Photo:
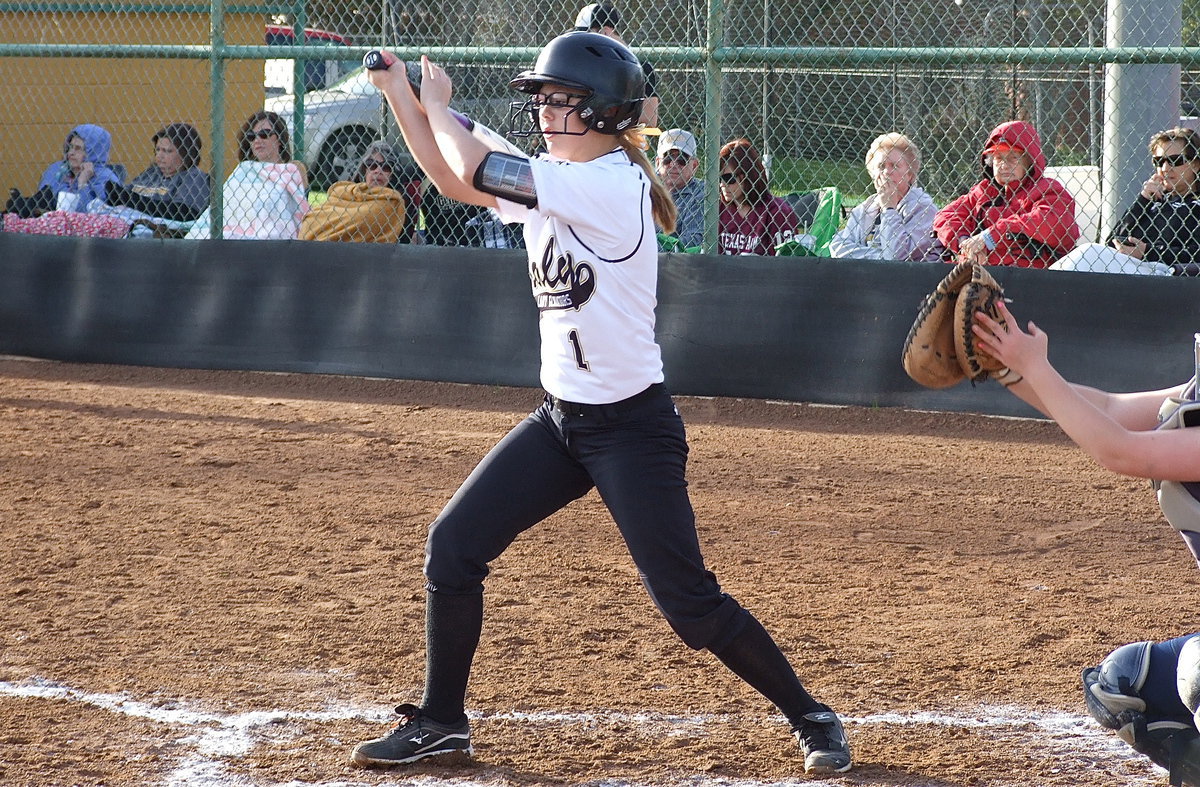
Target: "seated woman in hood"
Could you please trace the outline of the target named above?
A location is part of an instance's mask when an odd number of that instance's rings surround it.
[[[938,240],[950,253],[952,262],[973,261],[981,264],[1045,268],[1072,249],[1079,238],[1075,200],[1059,181],[1044,176],[1046,161],[1037,131],[1031,124],[1021,121],[1003,123],[992,131],[981,155],[984,177],[964,195],[951,202],[936,215],[933,227]]]
[[[11,189],[6,211],[22,217],[30,217],[59,208],[72,211],[85,212],[89,203],[96,199],[105,200],[108,184],[121,184],[121,178],[108,164],[112,143],[111,133],[99,125],[84,124],[74,127],[64,140],[62,158],[49,165],[39,181],[37,192],[29,197],[23,197],[18,189]]]

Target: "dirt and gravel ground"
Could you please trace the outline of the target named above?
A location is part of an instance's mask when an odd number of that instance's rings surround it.
[[[804,782],[801,764],[783,719],[707,654],[684,648],[652,608],[609,518],[593,493],[532,531],[495,562],[487,593],[487,623],[469,694],[478,756],[466,765],[423,765],[405,773],[361,771],[347,765],[350,745],[384,730],[390,704],[418,699],[424,669],[422,563],[426,526],[476,461],[540,396],[533,390],[315,376],[166,370],[0,359],[0,610],[0,784],[275,784],[718,785]],[[1084,717],[1077,674],[1121,642],[1172,637],[1194,627],[1195,565],[1160,515],[1146,482],[1117,477],[1093,465],[1049,423],[962,415],[680,397],[691,440],[690,480],[707,560],[726,588],[767,624],[814,693],[847,717],[857,766],[836,785],[1114,787],[1164,783],[1166,779]]]

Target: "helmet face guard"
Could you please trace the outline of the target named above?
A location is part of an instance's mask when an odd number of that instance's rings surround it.
[[[644,95],[645,76],[638,59],[622,44],[599,34],[573,31],[553,39],[541,52],[533,69],[521,73],[509,84],[522,93],[537,94],[547,85],[560,86],[584,97],[564,114],[564,128],[555,133],[587,134],[588,130],[615,136],[634,125],[640,116]],[[542,135],[538,115],[542,103],[535,95],[528,100],[510,103],[509,133],[515,137]],[[571,114],[578,116],[586,129],[581,132],[566,132],[565,125]],[[528,116],[528,123],[522,122],[522,116]]]
[[[614,135],[633,125],[633,117],[640,115],[641,101],[637,102],[636,112],[625,118],[623,124],[619,125],[616,117],[620,112],[611,107],[604,110],[608,115],[598,116],[595,104],[600,103],[595,100],[595,95],[584,95],[576,104],[562,107],[561,128],[549,129],[553,133],[564,135],[581,136],[592,130]],[[540,109],[547,105],[538,94],[523,101],[510,102],[509,133],[512,137],[522,138],[544,135],[539,118]],[[571,131],[567,129],[568,119],[572,115],[579,117],[584,127],[581,131]]]
[[[510,102],[509,133],[512,137],[525,138],[544,134],[539,119],[540,108],[548,105],[554,106],[562,112],[560,129],[552,129],[553,133],[568,135],[585,135],[589,129],[587,119],[593,111],[590,105],[593,95],[590,88],[579,84],[565,85],[555,82],[555,86],[566,88],[563,92],[569,98],[578,99],[574,104],[547,102],[540,93],[545,84],[531,80],[525,84],[533,94],[523,101]],[[572,114],[580,117],[584,126],[583,131],[567,131],[567,125]]]

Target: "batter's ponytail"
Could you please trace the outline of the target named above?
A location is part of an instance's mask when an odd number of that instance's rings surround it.
[[[662,184],[645,152],[648,145],[642,126],[636,126],[622,132],[618,138],[618,142],[630,159],[644,170],[651,184],[651,195],[653,221],[662,232],[671,233],[675,231],[677,219],[677,209],[669,190]]]

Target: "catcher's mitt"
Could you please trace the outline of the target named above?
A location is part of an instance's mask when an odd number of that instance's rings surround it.
[[[972,327],[977,309],[1000,321],[997,303],[1003,296],[1003,289],[980,264],[964,261],[955,266],[923,301],[903,347],[902,360],[905,370],[914,381],[928,388],[947,388],[966,378],[974,383],[986,380],[990,373],[1003,369],[1003,363],[978,349]]]

